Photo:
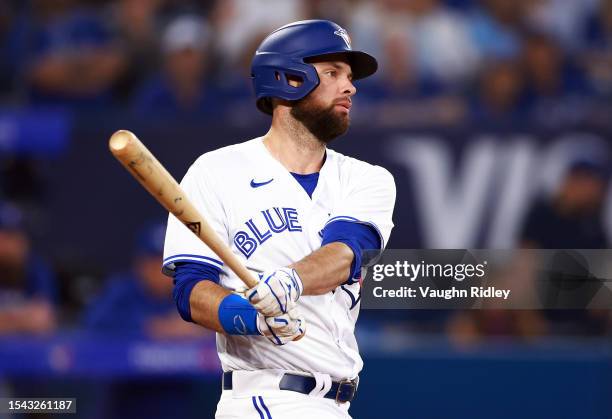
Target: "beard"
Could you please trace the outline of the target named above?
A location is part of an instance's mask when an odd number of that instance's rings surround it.
[[[323,143],[328,144],[336,138],[344,134],[348,129],[350,123],[350,119],[348,115],[340,114],[334,110],[335,103],[329,106],[324,106],[318,103],[311,97],[307,96],[306,98],[296,101],[290,112],[293,117],[304,125],[311,133],[316,138]]]

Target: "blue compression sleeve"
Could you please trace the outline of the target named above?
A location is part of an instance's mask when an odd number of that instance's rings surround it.
[[[379,236],[375,229],[365,224],[346,221],[334,221],[326,226],[323,231],[323,238],[321,246],[334,242],[341,242],[350,247],[354,254],[354,258],[351,267],[350,275],[346,283],[356,283],[360,276],[360,269],[362,265],[362,251],[370,249],[380,249],[381,241]]]
[[[219,306],[218,313],[219,320],[225,332],[231,335],[258,335],[260,334],[257,328],[257,310],[245,299],[235,294],[231,294],[224,298]]]
[[[173,296],[180,316],[186,321],[193,322],[191,315],[189,299],[193,288],[197,283],[203,280],[210,280],[218,284],[220,270],[214,266],[202,263],[192,262],[175,262]]]

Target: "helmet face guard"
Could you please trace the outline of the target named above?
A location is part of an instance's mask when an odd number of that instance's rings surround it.
[[[354,80],[364,78],[374,73],[377,69],[377,62],[375,58],[364,52],[352,50],[347,32],[337,24],[326,20],[309,20],[291,23],[276,30],[266,37],[257,50],[251,64],[251,75],[257,100],[257,106],[263,113],[272,114],[272,109],[268,98],[278,98],[291,101],[302,99],[318,86],[319,80],[315,67],[307,62],[308,59],[319,58],[334,54],[342,54],[346,56],[351,67]],[[297,86],[290,85],[286,76],[298,77],[302,82]]]

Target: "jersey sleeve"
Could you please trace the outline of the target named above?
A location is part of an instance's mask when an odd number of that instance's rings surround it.
[[[384,249],[389,238],[393,225],[392,216],[395,203],[396,193],[395,183],[391,174],[385,169],[379,166],[370,166],[356,175],[352,175],[346,181],[348,185],[326,224],[326,226],[336,221],[348,221],[368,225],[376,231],[380,240],[380,250]]]
[[[363,250],[374,249],[381,249],[381,240],[375,229],[370,225],[351,222],[335,220],[327,224],[323,231],[323,237],[321,246],[334,242],[340,242],[345,244],[353,251],[354,257],[351,265],[349,277],[346,283],[350,283],[357,282],[361,276],[361,269],[363,265],[367,265],[370,261],[366,258],[363,258]]]
[[[212,266],[220,271],[224,271],[223,263],[214,252],[174,216],[169,214],[164,247],[163,272],[169,276],[174,276],[175,262],[194,262]],[[196,161],[188,171],[180,184],[185,193],[220,238],[227,243],[228,239],[228,233],[225,209],[217,191],[212,187],[215,183],[208,172],[198,169],[200,161]]]

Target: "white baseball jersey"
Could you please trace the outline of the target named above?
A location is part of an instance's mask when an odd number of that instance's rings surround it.
[[[217,233],[250,270],[256,273],[287,266],[303,258],[321,247],[322,231],[327,223],[339,220],[368,224],[378,232],[383,248],[393,227],[392,216],[395,199],[395,184],[392,176],[386,169],[357,160],[328,149],[316,188],[311,198],[288,170],[269,153],[261,137],[252,140],[203,154],[189,169],[181,183],[187,195]],[[301,297],[297,303],[306,322],[306,336],[300,340],[278,347],[262,336],[217,335],[217,348],[224,371],[269,369],[328,374],[335,380],[356,377],[363,365],[354,335],[354,329],[359,309],[360,283],[339,287],[325,295]],[[170,214],[167,228],[164,255],[164,268],[171,271],[177,261],[193,261],[209,264],[221,269],[220,286],[243,292],[246,287],[236,275],[223,265],[219,258],[176,218]]]

